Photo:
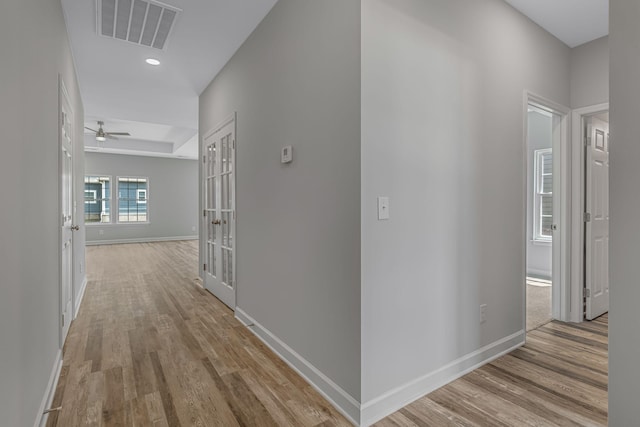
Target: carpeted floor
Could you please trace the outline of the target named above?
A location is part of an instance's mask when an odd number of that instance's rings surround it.
[[[551,309],[551,301],[552,289],[551,282],[539,279],[527,278],[527,309],[526,330],[529,331],[537,328],[547,323],[552,320]]]

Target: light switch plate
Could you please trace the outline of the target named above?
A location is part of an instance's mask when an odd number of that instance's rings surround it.
[[[281,155],[281,163],[283,163],[283,164],[292,162],[293,159],[292,146],[286,146],[282,148]]]
[[[387,197],[378,197],[378,220],[388,220],[389,218],[389,198]]]

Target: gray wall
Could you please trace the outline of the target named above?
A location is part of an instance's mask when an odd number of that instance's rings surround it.
[[[640,144],[638,140],[638,123],[640,116],[640,57],[638,50],[640,43],[640,2],[624,0],[610,0],[611,103],[610,108],[611,142],[610,155],[610,271],[609,360],[609,426],[614,427],[638,425],[638,397],[640,393],[640,370],[637,365],[640,358],[640,330],[638,326],[638,303],[640,299],[640,264],[637,259],[640,252],[640,228],[637,223],[640,216],[640,198],[638,194],[640,179]]]
[[[0,177],[3,183],[1,194],[3,207],[0,211],[0,368],[0,404],[1,424],[8,426],[31,426],[36,420],[59,349],[59,194],[58,155],[59,151],[58,80],[60,74],[68,90],[75,116],[74,166],[79,192],[83,165],[82,139],[83,108],[75,75],[60,2],[35,0],[3,0],[0,9],[0,117],[2,155],[0,159]],[[84,279],[84,233],[82,229],[74,235],[76,266],[74,289],[76,293]],[[76,218],[78,224],[82,226],[82,218]]]
[[[181,238],[197,238],[199,221],[198,197],[198,162],[194,160],[96,153],[87,152],[85,174],[90,175],[104,175],[111,176],[114,185],[118,176],[149,177],[148,205],[149,224],[91,224],[86,226],[87,244],[96,244],[103,242],[158,240]],[[115,184],[113,190],[113,198],[117,197]]]
[[[237,305],[357,400],[360,396],[360,0],[297,1],[280,0],[200,98],[200,135],[205,134],[233,112],[237,112]],[[293,145],[294,161],[288,165],[280,165],[280,148],[286,145]]]
[[[552,272],[552,250],[551,243],[543,242],[533,242],[534,204],[533,193],[535,189],[535,177],[534,167],[535,157],[534,152],[539,149],[552,148],[552,118],[534,111],[528,113],[528,122],[529,126],[528,133],[528,162],[529,172],[527,178],[527,252],[527,274],[531,276],[551,280]]]
[[[601,38],[577,47],[571,50],[571,108],[578,108],[609,102],[609,38],[606,36]]]
[[[369,0],[362,3],[362,379],[363,405],[416,379],[438,378],[438,370],[479,349],[524,330],[525,223],[525,190],[523,128],[523,94],[526,89],[566,106],[570,103],[570,49],[501,0]],[[390,196],[390,221],[377,221],[376,196]],[[488,303],[486,323],[480,324],[479,305]]]

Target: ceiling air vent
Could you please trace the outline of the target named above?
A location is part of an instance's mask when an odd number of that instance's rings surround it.
[[[168,39],[177,17],[181,10],[155,1],[145,0],[97,0],[97,24],[98,33],[106,37],[113,38],[157,49],[164,50]]]

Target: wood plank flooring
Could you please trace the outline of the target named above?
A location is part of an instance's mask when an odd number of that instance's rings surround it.
[[[525,346],[482,367],[414,402],[376,424],[377,427],[454,426],[607,426],[608,348],[608,314],[593,321],[580,324],[566,324],[555,321],[527,333],[527,342]]]
[[[49,416],[47,426],[88,426],[345,426],[352,425],[312,388],[233,317],[233,312],[196,284],[197,270],[197,242],[164,242],[160,243],[87,247],[88,286],[78,317],[72,324],[64,349],[64,363],[52,407],[63,407]]]
[[[231,311],[197,284],[197,242],[167,242],[159,243],[87,247],[88,285],[78,318],[72,323],[64,351],[64,363],[52,407],[63,407],[48,418],[47,425],[64,427],[83,426],[344,426],[351,425],[323,398],[234,318]],[[528,333],[526,346],[511,353],[414,402],[378,423],[379,427],[394,426],[605,426],[607,422],[607,373],[608,319],[606,315],[595,321],[576,325],[553,322]]]

